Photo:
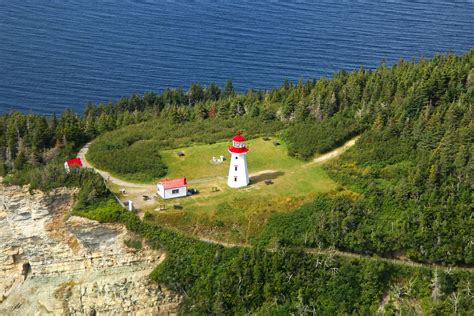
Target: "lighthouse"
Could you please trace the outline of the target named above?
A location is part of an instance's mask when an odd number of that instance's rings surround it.
[[[231,155],[229,170],[228,179],[228,186],[232,188],[238,188],[246,186],[249,184],[248,166],[247,165],[246,155],[249,150],[245,145],[246,138],[242,136],[239,131],[236,136],[233,137],[232,141],[232,146],[229,146],[228,150]]]

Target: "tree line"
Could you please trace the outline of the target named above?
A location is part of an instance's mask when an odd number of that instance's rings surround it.
[[[146,213],[142,221],[132,213],[120,208],[114,208],[117,203],[112,200],[105,206],[73,213],[103,222],[121,222],[130,230],[142,236],[152,248],[167,250],[167,258],[151,274],[152,280],[182,295],[184,300],[180,306],[180,313],[217,315],[230,314],[255,314],[259,315],[278,314],[299,314],[303,315],[326,314],[400,314],[469,314],[473,312],[474,298],[471,287],[474,281],[474,274],[462,271],[444,271],[398,266],[376,260],[343,258],[332,255],[315,255],[306,253],[297,247],[278,246],[273,252],[260,248],[229,248],[196,240],[174,230],[158,226],[151,221],[153,214]]]
[[[472,160],[474,49],[461,56],[451,54],[435,56],[432,60],[401,61],[392,67],[383,65],[372,71],[363,69],[336,73],[333,78],[283,83],[280,87],[266,91],[235,93],[229,81],[223,92],[214,83],[206,87],[194,83],[186,93],[181,89],[169,89],[159,95],[147,92],[142,96],[134,95],[109,104],[88,105],[83,116],[67,110],[58,118],[31,114],[11,113],[0,116],[0,175],[28,173],[47,164],[60,164],[86,142],[100,135],[94,144],[97,150],[91,150],[92,160],[99,166],[132,179],[149,180],[166,175],[166,166],[160,161],[159,152],[162,148],[177,147],[205,139],[216,141],[228,138],[240,127],[263,133],[281,131],[288,144],[289,154],[304,159],[333,148],[356,134],[363,133],[356,146],[327,168],[331,175],[356,197],[353,208],[361,211],[336,213],[332,202],[328,202],[329,213],[315,208],[315,214],[323,213],[317,224],[328,223],[328,228],[314,233],[314,244],[333,245],[342,249],[392,255],[401,254],[416,260],[445,263],[472,263],[474,259],[472,221],[470,214],[473,166]],[[339,213],[342,220],[335,223],[330,218]]]
[[[287,82],[272,90],[237,93],[229,86],[223,91],[213,85],[206,87],[195,83],[186,93],[181,89],[169,89],[159,95],[151,93],[123,98],[114,103],[87,106],[82,116],[67,109],[61,116],[46,117],[32,114],[10,113],[0,116],[0,174],[13,183],[32,183],[34,187],[46,189],[66,183],[85,187],[79,195],[75,213],[102,221],[118,221],[147,238],[154,247],[166,249],[169,254],[166,261],[153,272],[153,279],[184,295],[183,312],[224,314],[231,313],[371,314],[378,311],[383,300],[383,311],[440,314],[472,314],[472,273],[454,273],[396,268],[386,264],[310,255],[300,252],[297,247],[332,247],[356,252],[389,256],[407,257],[417,261],[470,265],[474,262],[472,202],[473,157],[474,49],[461,56],[448,54],[417,62],[401,61],[390,68],[383,64],[374,71],[362,69],[337,73],[330,79],[300,81],[295,84]],[[110,196],[98,175],[63,174],[62,162],[86,142],[98,136],[105,138],[122,133],[129,124],[140,133],[150,133],[147,128],[156,123],[176,127],[170,137],[157,138],[159,147],[194,141],[188,134],[204,122],[210,127],[202,132],[213,134],[212,123],[227,124],[225,132],[238,127],[231,122],[250,121],[252,128],[273,126],[274,131],[283,130],[291,155],[304,159],[330,149],[356,134],[362,134],[356,145],[325,168],[342,185],[339,191],[320,196],[294,213],[274,213],[260,236],[255,236],[255,245],[274,245],[278,250],[272,253],[261,249],[229,249],[200,242],[144,221],[121,209]],[[124,134],[118,145],[133,146],[132,134]]]
[[[364,132],[355,146],[338,159],[328,164],[326,169],[332,177],[344,186],[344,191],[321,196],[293,214],[275,214],[263,232],[262,239],[265,243],[276,243],[314,247],[335,247],[342,250],[396,257],[406,257],[417,261],[450,264],[463,264],[472,265],[474,261],[474,221],[472,215],[472,188],[474,172],[473,154],[474,126],[474,54],[472,50],[461,58],[451,55],[437,57],[430,61],[423,61],[417,64],[402,62],[389,69],[383,67],[376,70],[374,76],[378,81],[369,78],[361,91],[372,91],[360,94],[360,107],[348,112],[353,114],[353,126],[364,126]],[[318,139],[319,134],[327,137],[320,124],[299,137],[298,131],[290,127],[289,132],[294,153],[304,158],[309,156],[324,145],[325,139]],[[369,101],[373,95],[382,97],[373,106]]]

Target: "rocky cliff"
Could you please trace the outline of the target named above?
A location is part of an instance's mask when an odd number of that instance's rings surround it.
[[[151,249],[145,244],[140,250],[126,247],[123,241],[138,238],[130,235],[123,226],[116,224],[100,224],[94,221],[68,215],[72,202],[73,190],[59,189],[47,194],[40,192],[29,193],[26,187],[7,187],[0,184],[0,315],[112,315],[116,314],[161,315],[174,314],[181,298],[174,293],[149,281],[148,276],[152,269],[164,259],[165,254]]]

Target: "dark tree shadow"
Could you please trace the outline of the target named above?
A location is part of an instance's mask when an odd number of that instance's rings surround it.
[[[270,184],[274,182],[272,180],[284,175],[285,173],[281,171],[275,171],[277,172],[273,172],[263,173],[256,176],[250,177],[250,184],[255,184],[260,182],[267,181],[269,185]]]

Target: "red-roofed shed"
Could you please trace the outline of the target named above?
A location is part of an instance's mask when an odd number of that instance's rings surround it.
[[[157,185],[157,193],[164,199],[174,198],[178,197],[182,197],[187,195],[187,181],[185,177],[181,177],[183,178],[167,179],[160,181]]]
[[[72,159],[66,160],[64,164],[65,168],[67,172],[70,172],[70,167],[76,167],[81,168],[83,166],[82,162],[80,158],[74,158]]]

